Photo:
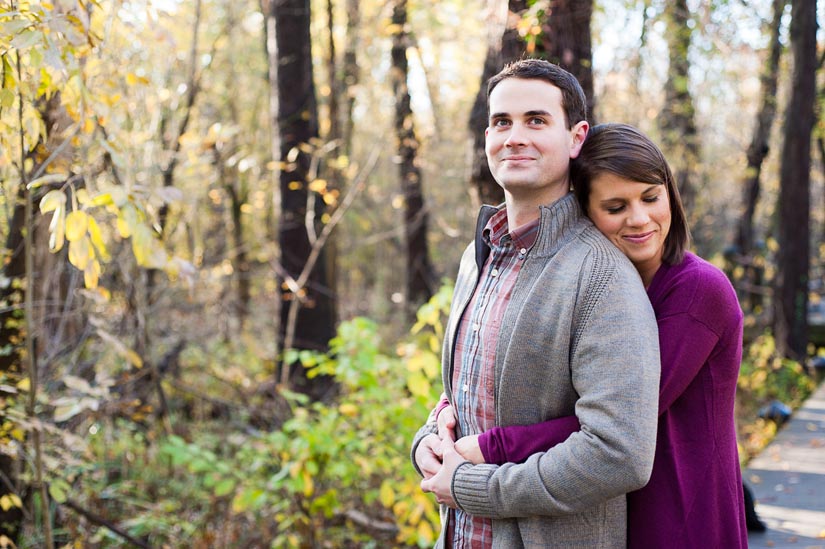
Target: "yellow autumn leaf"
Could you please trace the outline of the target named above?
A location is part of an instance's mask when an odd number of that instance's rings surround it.
[[[52,220],[49,229],[50,231],[49,246],[51,252],[57,252],[61,250],[65,242],[65,208],[61,205],[54,211]]]
[[[87,289],[93,289],[98,286],[99,278],[101,271],[100,263],[95,259],[88,263],[84,271],[84,284]]]
[[[51,190],[45,194],[41,200],[39,205],[41,213],[45,213],[50,211],[54,211],[62,206],[66,203],[66,197],[65,193],[59,190]]]
[[[429,395],[432,386],[426,377],[419,372],[411,374],[407,381],[407,386],[413,396],[425,396]]]
[[[88,237],[84,235],[81,239],[69,242],[69,251],[68,256],[70,263],[80,270],[85,270],[89,262],[94,259],[94,252],[92,248],[91,243]]]
[[[32,180],[27,185],[27,189],[33,189],[48,184],[62,182],[68,178],[66,174],[52,173],[51,174],[47,174]],[[41,211],[44,211],[42,207],[42,200],[45,200],[48,195],[53,192],[63,195],[63,201],[65,204],[65,194],[59,190],[53,190],[41,199]]]
[[[123,238],[128,238],[132,235],[130,226],[123,217],[118,217],[116,222],[119,235]]]
[[[105,206],[113,204],[114,202],[112,194],[107,192],[96,195],[90,199],[90,205],[95,206]]]
[[[134,351],[130,349],[125,349],[125,358],[135,367],[139,369],[143,367],[143,361],[139,354]]]
[[[309,497],[313,495],[314,489],[314,482],[310,473],[306,469],[302,473],[302,477],[304,485],[303,491],[304,497]]]
[[[100,338],[106,342],[112,345],[117,354],[125,358],[133,365],[138,368],[143,367],[143,362],[140,356],[134,351],[128,348],[124,343],[114,336],[99,328],[97,332]]]
[[[0,499],[0,508],[5,512],[9,510],[13,505],[11,499],[8,495],[3,495]]]
[[[434,539],[434,533],[432,528],[428,521],[421,521],[418,525],[417,532],[420,540],[427,544],[431,543]]]
[[[133,205],[127,203],[118,211],[117,228],[122,238],[129,238],[134,234],[135,230],[139,223],[137,213]],[[113,193],[112,197],[116,205],[118,204],[117,198]]]
[[[28,377],[21,379],[16,385],[17,389],[24,392],[28,392],[30,390],[31,384],[30,379]]]
[[[88,224],[88,216],[84,211],[76,210],[69,213],[66,218],[66,239],[72,242],[79,240],[86,235]]]
[[[162,268],[166,265],[168,258],[160,243],[154,236],[149,228],[142,224],[139,224],[133,228],[132,245],[133,252],[137,261],[140,266],[152,268]]]
[[[339,412],[343,415],[350,417],[355,417],[358,413],[358,408],[355,404],[349,403],[344,403],[339,406]]]
[[[310,191],[321,193],[325,191],[327,187],[327,181],[323,179],[316,179],[310,182],[308,187]]]
[[[379,493],[379,498],[382,504],[387,508],[391,508],[395,500],[395,493],[389,481],[384,480],[380,488]]]
[[[106,248],[102,233],[95,219],[90,216],[88,218],[88,230],[89,236],[98,256],[100,257],[102,261],[107,262],[111,259]]]

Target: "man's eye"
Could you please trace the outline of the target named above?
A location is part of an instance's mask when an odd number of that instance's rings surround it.
[[[510,124],[511,123],[507,120],[503,119],[498,119],[493,122],[493,126],[496,127],[506,126]]]
[[[530,119],[530,124],[540,124],[538,125],[544,124],[544,119],[537,117],[535,117]]]

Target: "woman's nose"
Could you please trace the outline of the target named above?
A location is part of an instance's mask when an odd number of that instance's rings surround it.
[[[636,227],[644,226],[648,222],[650,218],[646,210],[640,205],[636,205],[629,208],[629,215],[627,221],[628,225]]]

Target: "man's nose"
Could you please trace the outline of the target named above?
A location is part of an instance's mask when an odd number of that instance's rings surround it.
[[[524,145],[526,142],[526,129],[522,124],[514,123],[511,127],[506,140],[505,145],[510,147]]]

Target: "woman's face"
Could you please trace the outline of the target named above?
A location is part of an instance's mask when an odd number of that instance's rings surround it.
[[[605,171],[591,179],[590,194],[588,200],[588,215],[599,230],[613,242],[631,261],[635,265],[641,276],[645,286],[649,285],[661,264],[665,241],[670,229],[671,215],[669,199],[666,186],[632,181]]]

